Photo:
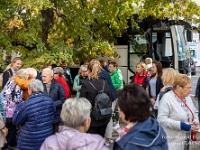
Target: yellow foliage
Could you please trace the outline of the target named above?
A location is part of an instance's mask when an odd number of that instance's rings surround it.
[[[66,42],[66,43],[68,46],[69,48],[71,45],[71,44],[74,40],[75,39],[68,38]]]
[[[22,18],[18,18],[18,16],[14,16],[14,18],[10,20],[10,21],[7,27],[9,31],[10,30],[11,30],[15,27],[19,29],[22,29],[20,28],[24,27],[24,23]]]

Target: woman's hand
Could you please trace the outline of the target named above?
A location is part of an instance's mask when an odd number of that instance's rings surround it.
[[[160,89],[160,92],[164,92],[166,88],[164,87]]]
[[[150,100],[152,104],[153,105],[154,105],[156,101],[154,100],[156,99],[151,98]]]
[[[198,101],[198,97],[194,97],[196,98],[194,99]]]
[[[199,128],[199,123],[198,122],[194,122],[190,125],[192,125],[191,130],[191,131],[198,132]]]
[[[8,129],[5,127],[1,130],[5,137],[6,137],[8,133]]]

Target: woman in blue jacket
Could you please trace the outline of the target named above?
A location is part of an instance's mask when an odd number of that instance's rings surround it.
[[[20,127],[19,135],[18,139],[17,144],[18,149],[23,150],[39,150],[41,146],[45,139],[53,133],[53,122],[55,109],[56,109],[52,99],[48,97],[43,94],[44,88],[42,82],[36,79],[33,79],[29,84],[28,90],[29,96],[28,100],[20,104],[18,104],[14,112],[12,123]]]
[[[149,106],[149,102],[150,104],[149,98],[145,91],[142,87],[138,85],[133,83],[124,87],[123,90],[118,91],[117,95],[118,99],[119,113],[123,122],[127,124],[128,125],[118,130],[119,136],[114,146],[114,150],[168,150],[168,148],[165,131],[163,129],[155,119],[149,117],[150,115]]]

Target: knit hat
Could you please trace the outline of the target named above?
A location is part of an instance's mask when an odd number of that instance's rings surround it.
[[[62,67],[55,67],[53,70],[53,72],[58,74],[61,75],[65,72],[64,71]]]

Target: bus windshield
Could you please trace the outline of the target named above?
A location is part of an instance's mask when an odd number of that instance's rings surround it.
[[[186,37],[186,34],[183,26],[179,25],[175,25],[176,40],[177,42],[178,55],[178,59],[179,61],[186,60],[190,57],[189,52],[189,46],[187,44],[186,39],[185,35]]]

